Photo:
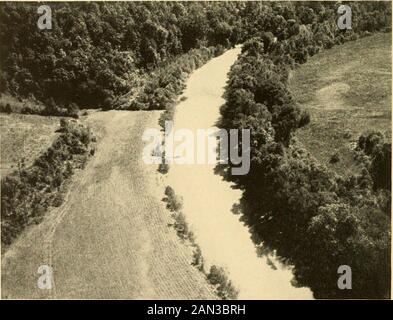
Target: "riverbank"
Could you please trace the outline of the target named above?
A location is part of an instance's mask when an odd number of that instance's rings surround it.
[[[257,250],[251,239],[251,236],[247,228],[232,211],[233,205],[238,202],[241,196],[240,190],[233,189],[233,185],[223,180],[221,176],[214,173],[215,164],[203,164],[187,165],[171,164],[166,183],[173,187],[177,194],[183,198],[183,212],[195,236],[196,240],[202,251],[207,269],[214,264],[225,268],[228,276],[239,291],[239,299],[307,299],[312,297],[311,291],[304,288],[296,288],[291,285],[292,273],[290,269],[282,267],[273,257],[258,257]],[[212,60],[193,73],[187,82],[182,101],[177,105],[174,120],[174,130],[186,128],[194,132],[198,129],[205,129],[214,128],[220,117],[219,107],[224,103],[223,96],[228,71],[240,52],[240,48],[235,48]],[[272,268],[272,262],[277,268]]]

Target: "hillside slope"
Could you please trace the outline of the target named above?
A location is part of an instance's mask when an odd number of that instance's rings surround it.
[[[391,133],[391,33],[377,34],[338,46],[314,56],[305,64],[300,66],[292,75],[290,86],[296,100],[302,108],[308,110],[311,116],[311,124],[297,131],[297,136],[307,149],[321,162],[329,166],[329,161],[333,154],[338,153],[341,161],[330,166],[341,174],[359,173],[362,167],[354,161],[353,149],[361,133],[377,130],[382,132],[389,140]]]
[[[105,113],[94,113],[87,118],[101,137],[96,154],[84,170],[77,174],[63,206],[50,213],[40,225],[31,227],[18,239],[4,255],[2,261],[2,298],[104,298],[155,299],[206,299],[214,297],[202,274],[190,264],[191,258],[189,250],[178,239],[173,229],[168,226],[171,221],[161,199],[163,194],[154,167],[144,165],[141,157],[144,144],[141,137],[145,127],[156,127],[159,113],[110,111]],[[55,284],[53,290],[41,290],[37,288],[38,267],[45,264],[52,265]]]
[[[40,153],[48,148],[57,135],[56,131],[59,125],[59,118],[55,117],[45,117],[34,115],[10,114],[0,113],[0,141],[1,163],[0,173],[2,177],[13,171],[17,166],[19,160],[24,159],[26,167],[28,166],[37,158]]]

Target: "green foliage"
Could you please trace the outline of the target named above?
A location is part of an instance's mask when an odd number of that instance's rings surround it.
[[[340,157],[338,153],[337,152],[333,154],[330,159],[330,163],[334,164],[339,162],[340,161]]]
[[[224,49],[253,38],[253,43],[246,43],[245,48],[251,53],[249,46],[262,46],[265,52],[301,63],[322,49],[365,35],[367,31],[390,30],[391,8],[387,3],[351,3],[353,14],[353,31],[341,31],[336,27],[337,3],[313,3],[211,2],[117,2],[56,3],[50,4],[54,13],[53,29],[48,32],[39,30],[36,26],[37,15],[35,4],[9,2],[0,4],[0,52],[2,71],[0,82],[0,91],[24,98],[33,98],[47,105],[57,105],[46,110],[46,114],[66,115],[61,111],[74,103],[81,108],[101,107],[107,110],[119,107],[118,98],[139,95],[138,102],[127,101],[126,106],[135,109],[163,109],[182,88],[176,80],[181,81],[181,72],[189,72],[205,61],[207,57],[196,57],[195,66],[189,57],[174,64],[174,58],[191,52],[191,58],[197,55],[195,49],[213,46],[216,55],[222,53]],[[154,74],[144,83],[144,75]],[[174,88],[168,89],[170,83]]]
[[[217,294],[221,299],[226,300],[232,300],[237,299],[238,293],[237,289],[234,287],[232,283],[228,278],[224,269],[223,268],[212,265],[210,269],[210,271],[207,276],[208,281],[214,286],[216,287]]]
[[[231,69],[225,95],[226,102],[221,111],[222,119],[220,125],[223,129],[242,128],[251,128],[251,161],[249,174],[244,176],[231,176],[227,174],[231,164],[223,168],[224,175],[244,191],[240,204],[244,215],[243,219],[253,232],[253,238],[258,244],[275,251],[286,263],[294,266],[295,279],[298,284],[310,287],[316,298],[385,298],[390,296],[390,208],[391,145],[383,142],[380,133],[359,138],[359,146],[370,158],[369,164],[360,175],[344,178],[330,171],[314,159],[291,138],[296,130],[310,122],[310,116],[299,108],[288,89],[288,75],[295,62],[304,63],[308,56],[332,45],[351,40],[353,31],[346,33],[339,31],[334,23],[336,3],[318,3],[318,11],[299,3],[286,5],[258,6],[247,12],[256,21],[245,26],[251,32],[259,28],[258,22],[268,27],[263,31],[272,33],[278,39],[275,43],[270,35],[264,34],[245,42],[240,57]],[[390,11],[383,12],[384,4],[376,5],[356,3],[356,16],[353,21],[361,28],[355,30],[362,37],[369,28],[361,24],[360,17],[364,18],[370,10],[374,18],[382,17],[378,31],[391,24],[384,18],[390,15]],[[351,290],[339,290],[337,286],[337,268],[342,264],[350,265],[356,278],[356,286]],[[273,28],[277,18],[282,26],[279,32]],[[273,12],[281,14],[281,18],[273,17]],[[292,29],[297,23],[301,26]]]
[[[163,200],[163,201],[167,203],[167,209],[168,209],[172,212],[180,211],[181,210],[183,205],[182,200],[182,198],[176,195],[172,187],[168,186],[165,189],[165,196]]]
[[[169,164],[163,162],[161,163],[160,163],[158,168],[158,172],[162,174],[167,174],[169,171]],[[163,158],[164,160],[164,155]]]
[[[0,8],[0,51],[2,71],[0,92],[8,92],[15,96],[26,98],[33,97],[49,106],[45,114],[59,115],[61,110],[53,108],[53,103],[60,108],[65,108],[73,103],[82,108],[101,107],[107,110],[114,108],[116,99],[132,91],[140,86],[141,74],[146,74],[163,63],[192,49],[207,46],[228,46],[233,27],[226,22],[233,18],[235,4],[196,3],[156,3],[152,2],[106,3],[52,3],[51,8],[54,16],[53,29],[48,32],[39,30],[36,26],[37,17],[36,4],[20,3],[1,3]],[[158,97],[152,98],[147,108],[163,108],[168,94],[159,89],[165,87],[154,82],[145,89],[149,93],[153,90]],[[158,82],[167,81],[163,72],[156,78]],[[168,73],[168,77],[174,76]]]
[[[181,197],[176,195],[173,189],[168,185],[165,190],[165,196],[163,201],[167,203],[167,209],[171,211],[174,222],[173,226],[176,231],[178,236],[183,240],[189,240],[194,245],[194,234],[190,231],[185,217],[181,210],[183,206],[183,201]]]
[[[226,102],[221,111],[223,128],[251,128],[251,166],[249,175],[230,177],[244,192],[242,203],[244,218],[259,243],[275,250],[286,261],[294,266],[296,281],[311,288],[316,298],[377,298],[390,296],[390,173],[391,145],[380,141],[379,134],[362,138],[358,146],[371,159],[361,175],[344,178],[330,172],[291,140],[293,132],[310,121],[309,115],[301,111],[288,89],[289,69],[320,51],[374,32],[391,30],[391,5],[387,2],[350,2],[353,14],[352,30],[338,30],[336,23],[338,2],[224,2],[171,2],[105,3],[51,3],[56,16],[52,32],[43,32],[36,28],[36,4],[0,3],[0,46],[1,66],[0,91],[19,97],[38,100],[46,106],[38,112],[46,115],[77,116],[77,107],[89,107],[167,110],[160,121],[173,118],[175,98],[183,91],[184,81],[189,73],[225,48],[244,42],[241,56],[231,70],[225,96]],[[57,141],[29,168],[20,167],[16,172],[2,180],[2,242],[8,244],[27,224],[40,219],[48,206],[61,204],[61,196],[56,195],[66,178],[70,176],[78,158],[86,159],[90,137],[88,131],[76,125],[66,126]],[[177,232],[186,237],[191,236],[181,211],[182,202],[168,186],[165,192],[167,207],[174,213]],[[225,299],[235,296],[235,291],[221,269],[213,266],[208,277],[217,286],[220,296]],[[337,267],[342,264],[350,265],[356,278],[356,287],[347,291],[337,290]],[[34,108],[26,106],[23,112],[36,112]]]
[[[200,247],[196,244],[194,244],[194,246],[193,259],[191,264],[197,268],[200,271],[204,272],[204,261]]]
[[[218,53],[213,46],[209,48],[193,49],[186,53],[171,59],[154,69],[147,77],[142,89],[138,93],[135,99],[131,101],[131,104],[126,103],[120,106],[121,109],[130,109],[167,110],[166,120],[171,120],[174,112],[174,105],[178,97],[182,92],[185,86],[185,82],[188,76],[192,71],[206,63],[210,59]]]
[[[61,119],[61,133],[55,140],[50,148],[43,153],[40,157],[36,159],[33,165],[26,168],[22,162],[14,172],[1,179],[1,240],[3,245],[9,245],[22,231],[26,226],[32,223],[39,223],[48,207],[53,206],[60,206],[63,201],[63,194],[62,196],[64,182],[73,174],[75,168],[82,167],[87,160],[89,155],[89,149],[92,138],[91,134],[88,128],[73,121],[68,121]]]
[[[374,188],[378,189],[382,188],[391,191],[391,143],[386,141],[382,133],[378,132],[373,132],[368,134],[360,136],[358,142],[358,148],[364,152],[370,159],[368,168],[370,172],[373,179]]]
[[[9,113],[35,114],[41,114],[46,107],[33,99],[19,99],[8,94],[0,94],[0,112]]]

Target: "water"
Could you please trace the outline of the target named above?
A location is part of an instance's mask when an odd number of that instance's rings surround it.
[[[203,165],[199,164],[189,165],[172,164],[168,174],[168,184],[172,186],[177,194],[183,197],[183,211],[201,249],[207,266],[214,264],[225,268],[230,279],[239,290],[239,299],[312,299],[312,292],[307,288],[296,288],[291,285],[292,274],[290,270],[281,266],[278,262],[271,258],[278,269],[274,271],[269,265],[266,257],[258,257],[255,246],[252,241],[247,227],[239,220],[239,216],[232,213],[232,205],[240,199],[241,191],[232,188],[231,183],[224,181],[221,176],[214,174],[214,165]],[[228,71],[240,52],[240,48],[235,48],[212,60],[192,74],[188,81],[184,95],[187,99],[177,105],[174,121],[174,130],[188,128],[194,132],[198,129],[206,129],[214,127],[220,117],[219,108],[224,102],[223,96]]]

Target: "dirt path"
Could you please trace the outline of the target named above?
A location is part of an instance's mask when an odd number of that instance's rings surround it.
[[[180,242],[173,229],[168,226],[170,222],[169,215],[162,202],[163,190],[158,177],[155,173],[155,167],[143,164],[141,156],[144,145],[141,137],[145,127],[157,127],[159,112],[132,112],[113,111],[93,114],[87,120],[99,128],[101,137],[96,154],[89,162],[86,168],[75,175],[73,184],[65,202],[60,208],[52,211],[40,225],[32,227],[23,234],[2,258],[2,298],[87,298],[160,299],[206,299],[214,297],[202,274],[190,265],[191,259],[189,249]],[[52,290],[37,289],[38,267],[45,264],[53,266],[54,286]]]

